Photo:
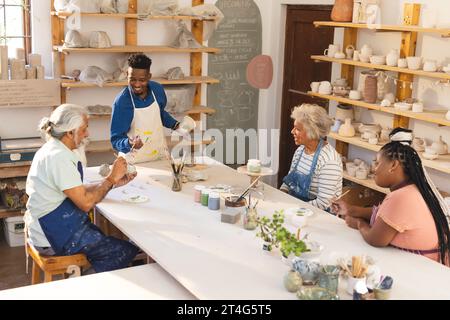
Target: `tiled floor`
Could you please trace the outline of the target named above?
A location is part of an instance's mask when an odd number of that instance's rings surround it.
[[[29,285],[31,284],[31,264],[29,267],[30,272],[26,275],[25,254],[24,246],[18,247],[11,247],[7,244],[3,230],[3,224],[1,219],[0,221],[0,290],[14,288]]]

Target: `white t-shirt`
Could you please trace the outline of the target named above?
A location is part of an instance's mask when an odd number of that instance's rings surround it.
[[[58,207],[67,197],[63,191],[69,189],[82,185],[81,177],[77,167],[79,161],[81,161],[78,155],[73,152],[58,139],[50,138],[37,152],[34,158],[27,178],[26,187],[26,192],[29,197],[27,204],[27,211],[24,218],[28,228],[28,235],[33,245],[41,247],[49,247],[50,245],[42,230],[38,219],[49,213]]]

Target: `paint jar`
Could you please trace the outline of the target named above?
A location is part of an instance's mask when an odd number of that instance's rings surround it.
[[[335,294],[338,292],[339,276],[340,271],[339,267],[332,265],[327,265],[320,268],[318,279],[318,286],[327,289]]]
[[[209,197],[210,189],[204,188],[201,192],[201,204],[204,206],[208,206],[208,201]]]
[[[211,210],[219,210],[220,208],[220,194],[216,192],[211,192],[209,193],[208,204],[208,208]]]
[[[250,208],[246,207],[245,210],[243,221],[243,223],[244,229],[248,230],[252,230],[256,229],[257,225],[257,212],[256,208]]]
[[[201,185],[196,185],[194,188],[194,201],[198,203],[202,202],[201,201],[201,196],[202,190],[206,188],[205,186]]]

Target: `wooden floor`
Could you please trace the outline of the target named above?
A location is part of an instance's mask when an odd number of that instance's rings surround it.
[[[29,267],[30,272],[26,275],[25,254],[24,246],[16,247],[9,247],[6,241],[3,229],[3,221],[0,219],[0,290],[9,289],[29,285],[31,284],[31,263]]]

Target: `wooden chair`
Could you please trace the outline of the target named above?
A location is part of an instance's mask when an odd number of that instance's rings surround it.
[[[44,271],[44,282],[49,282],[53,281],[53,275],[59,275],[74,274],[78,276],[81,275],[81,268],[90,266],[89,262],[84,254],[77,254],[69,256],[46,256],[42,255],[31,245],[26,241],[26,250],[33,260],[32,271],[32,276],[31,285],[40,283],[40,271]]]

